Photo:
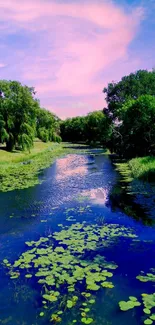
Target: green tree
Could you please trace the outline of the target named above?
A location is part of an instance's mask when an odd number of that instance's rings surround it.
[[[121,126],[116,126],[115,143],[115,151],[124,156],[128,157],[143,156],[148,155],[155,154],[155,97],[148,95],[144,95],[135,100],[131,100],[125,103],[125,108],[123,107],[124,111],[124,115]]]
[[[33,140],[35,132],[35,118],[36,110],[38,106],[38,102],[33,98],[34,92],[34,88],[30,88],[26,86],[22,86],[19,82],[15,81],[11,81],[1,80],[0,83],[0,89],[1,93],[0,100],[0,138],[1,142],[6,143],[7,150],[12,151],[15,146],[19,146],[23,149],[27,148],[29,149],[33,144]]]
[[[65,141],[74,142],[84,142],[90,144],[97,144],[97,143],[105,146],[108,141],[110,140],[111,130],[111,121],[109,117],[102,111],[96,111],[91,113],[84,117],[77,117],[69,119],[62,121],[60,126],[62,139]]]
[[[138,99],[141,95],[155,95],[155,71],[140,70],[138,71],[122,78],[120,82],[115,82],[109,83],[107,88],[104,88],[103,92],[106,94],[106,99],[108,106],[108,111],[109,115],[113,117],[115,119],[116,117],[122,120],[124,111],[122,109],[125,102],[132,99],[134,100]]]
[[[44,109],[42,109],[38,108],[36,119],[36,126],[37,134],[38,138],[45,142],[51,141],[60,142],[59,131],[59,122],[60,124],[58,117],[56,116],[52,113]]]
[[[62,139],[65,141],[76,142],[82,142],[86,140],[85,130],[86,124],[86,118],[84,117],[73,117],[75,118],[66,119],[66,120],[61,122],[60,126]]]
[[[107,115],[102,111],[95,111],[93,112],[88,114],[86,118],[86,138],[88,142],[88,143],[95,144],[99,143],[105,146],[109,141],[110,140],[111,132],[111,121]]]

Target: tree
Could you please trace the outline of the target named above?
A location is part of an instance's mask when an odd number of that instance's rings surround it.
[[[38,138],[45,142],[51,141],[60,142],[61,139],[58,134],[59,134],[59,120],[57,116],[56,116],[52,113],[44,109],[38,108],[37,112],[36,121],[36,126],[37,134]]]
[[[86,136],[88,143],[95,144],[95,143],[99,143],[105,146],[110,139],[111,131],[111,122],[108,116],[105,115],[103,111],[95,111],[93,112],[88,114],[86,118]]]
[[[137,156],[143,156],[148,155],[155,154],[155,97],[148,95],[144,95],[135,100],[130,100],[125,104],[124,115],[122,123],[120,126],[116,127],[118,134],[115,138],[115,151],[129,158]]]
[[[155,70],[149,71],[144,70],[140,70],[136,72],[122,78],[120,82],[116,83],[116,82],[109,83],[107,88],[104,88],[103,92],[106,94],[106,99],[108,106],[108,111],[109,115],[113,117],[113,119],[117,118],[122,119],[124,111],[123,112],[122,108],[125,102],[131,100],[131,99],[135,100],[137,99],[142,95],[155,95]]]
[[[3,96],[0,96],[0,138],[1,142],[6,142],[7,150],[12,151],[16,145],[21,147],[22,149],[29,148],[33,145],[33,140],[35,132],[35,118],[36,110],[38,106],[38,102],[33,98],[34,88],[30,88],[26,86],[22,86],[19,82],[15,81],[11,81],[1,80],[0,83],[0,89]]]
[[[86,140],[85,130],[86,122],[86,118],[84,117],[75,117],[73,118],[67,119],[61,122],[60,126],[62,139],[65,141],[78,142],[82,142]]]
[[[111,121],[108,116],[105,115],[103,111],[96,111],[91,113],[84,117],[77,117],[69,119],[62,121],[60,126],[62,139],[65,141],[76,142],[85,142],[89,144],[97,144],[105,145],[110,138],[111,130]]]

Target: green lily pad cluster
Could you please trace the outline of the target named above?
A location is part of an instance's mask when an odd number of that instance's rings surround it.
[[[144,324],[149,325],[153,324],[153,321],[155,321],[155,293],[151,294],[142,293],[142,299],[144,306],[144,307],[143,311],[145,315],[148,315],[148,318],[144,320]],[[155,269],[153,268],[149,270],[153,273],[146,273],[146,274],[142,271],[141,270],[141,274],[136,277],[139,281],[144,282],[155,282]],[[152,310],[153,308],[154,312],[152,314]]]
[[[28,281],[31,281],[31,278],[35,279],[42,287],[41,291],[42,297],[43,309],[40,313],[41,318],[52,309],[57,309],[60,305],[62,310],[55,310],[50,316],[51,322],[57,323],[61,322],[62,316],[60,312],[67,312],[76,306],[77,310],[81,312],[80,318],[82,323],[91,324],[93,320],[91,313],[91,309],[95,301],[95,292],[104,288],[112,289],[114,286],[110,280],[113,276],[113,272],[117,267],[116,263],[106,261],[103,255],[95,253],[100,248],[104,247],[107,240],[110,245],[118,236],[132,237],[136,236],[130,230],[118,225],[106,224],[102,226],[84,223],[76,223],[68,227],[63,227],[60,223],[61,230],[46,237],[42,237],[37,241],[26,242],[27,250],[11,265],[7,259],[3,261],[5,266],[8,267],[10,276],[13,280],[23,274]],[[130,301],[135,304],[139,302]]]
[[[144,305],[144,309],[143,310],[146,315],[147,313],[148,318],[144,320],[144,324],[147,325],[152,325],[155,320],[155,293],[151,294],[144,294],[146,293],[142,294],[142,300]],[[154,312],[152,312],[152,309],[154,309]]]
[[[142,273],[136,277],[139,281],[144,282],[149,282],[147,281],[155,282],[155,270],[153,269],[152,268],[152,273],[150,273],[144,274],[144,272],[140,272]]]
[[[147,325],[152,325],[155,320],[155,313],[151,310],[154,309],[155,311],[155,293],[151,294],[147,294],[143,293],[142,296],[142,302],[144,306],[143,311],[146,316],[147,314],[147,318],[144,320],[144,324]],[[136,299],[138,298],[130,296],[128,301],[121,301],[119,302],[119,306],[122,311],[127,311],[134,308],[135,307],[141,306],[141,303]]]
[[[121,301],[119,302],[119,306],[122,311],[128,311],[130,309],[134,309],[132,308],[137,307],[141,305],[141,303],[136,299],[138,298],[130,296],[128,301]]]

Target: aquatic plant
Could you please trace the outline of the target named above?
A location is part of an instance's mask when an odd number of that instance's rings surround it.
[[[129,297],[129,300],[127,301],[120,301],[119,304],[120,308],[122,311],[126,311],[130,309],[134,309],[132,308],[137,307],[141,305],[141,304],[137,299],[136,297]]]
[[[148,294],[144,293],[140,296],[142,296],[142,302],[144,306],[143,311],[145,315],[147,315],[148,318],[145,319],[144,322],[145,325],[153,324],[153,321],[155,321],[155,313],[152,313],[152,309],[155,309],[155,293],[151,294]],[[134,297],[130,296],[128,301],[121,301],[119,302],[119,306],[122,311],[129,311],[127,310],[132,309],[135,307],[141,306],[141,303],[138,301],[136,297]]]
[[[142,282],[149,282],[147,281],[155,282],[155,269],[151,269],[152,273],[150,273],[144,274],[144,272],[140,272],[142,273],[135,278]]]
[[[36,241],[26,242],[27,250],[11,265],[8,260],[4,259],[3,262],[4,266],[8,268],[11,279],[17,279],[22,273],[29,282],[32,277],[42,286],[41,292],[43,300],[42,300],[44,311],[39,312],[42,318],[50,309],[50,304],[56,309],[61,305],[61,310],[55,310],[50,319],[53,322],[57,323],[61,322],[62,313],[73,308],[77,305],[77,310],[81,310],[81,322],[90,325],[93,321],[91,309],[95,301],[95,297],[94,293],[99,290],[109,290],[114,287],[113,283],[107,280],[113,278],[113,271],[118,267],[115,263],[106,261],[104,256],[97,253],[99,249],[112,244],[117,239],[124,237],[136,237],[132,230],[115,224],[104,224],[104,226],[84,222],[82,223],[77,222],[68,227],[64,227],[60,224],[61,230],[45,237],[41,237]],[[131,303],[136,306],[138,302],[131,299]],[[93,250],[93,255],[90,254]]]

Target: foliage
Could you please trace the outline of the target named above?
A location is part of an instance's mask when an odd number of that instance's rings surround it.
[[[107,145],[111,135],[111,128],[110,119],[101,111],[95,111],[97,112],[93,112],[87,115],[86,120],[86,138],[88,142],[88,143],[93,144],[99,143],[105,146]]]
[[[107,116],[101,111],[95,111],[93,112],[88,114],[87,116],[83,117],[77,117],[63,121],[62,121],[60,126],[62,139],[65,141],[78,142],[85,142],[92,145],[95,144],[100,144],[104,146],[107,144],[110,138],[111,132],[111,122],[108,116]]]
[[[139,156],[151,155],[155,153],[155,100],[154,96],[155,94],[155,71],[140,70],[122,78],[121,81],[109,83],[107,87],[102,91],[106,94],[107,108],[103,111],[111,118],[113,127],[111,137],[109,144],[109,149],[113,152],[115,152],[121,156],[128,158]]]
[[[113,82],[108,84],[107,88],[104,88],[103,92],[106,94],[106,99],[108,106],[108,110],[109,114],[115,118],[118,117],[116,118],[122,119],[123,115],[123,108],[124,104],[130,100],[134,100],[138,99],[141,95],[150,95],[154,96],[155,94],[155,72],[154,70],[150,71],[144,70],[138,70],[138,71],[127,76],[125,76],[118,82]]]
[[[56,142],[60,142],[60,139],[58,135],[56,134],[59,134],[59,119],[52,113],[44,109],[40,109],[40,107],[37,112],[36,121],[36,125],[37,137],[43,141],[44,142],[52,141]]]
[[[123,156],[129,157],[140,156],[144,156],[149,155],[155,153],[155,97],[148,95],[143,95],[134,101],[132,100],[125,104],[124,114],[122,124],[117,128],[119,132],[120,136],[117,137],[115,144],[116,152],[123,153]]]
[[[20,82],[14,81],[10,81],[0,80],[0,88],[4,95],[4,96],[0,98],[0,138],[1,142],[6,142],[7,150],[12,151],[15,146],[19,146],[23,149],[27,148],[29,149],[33,144],[33,140],[35,132],[35,118],[36,110],[38,106],[38,102],[33,98],[34,93],[34,89],[26,86],[22,86]]]
[[[86,118],[84,117],[76,117],[74,118],[69,118],[63,121],[62,120],[60,124],[61,136],[63,140],[63,141],[78,142],[85,142],[86,140],[85,127],[86,129]]]
[[[155,181],[155,157],[147,156],[145,157],[139,158],[135,158],[129,161],[128,164],[130,168],[132,174],[134,178],[137,178],[151,182]]]
[[[40,108],[39,101],[34,98],[35,92],[33,87],[22,86],[22,84],[16,81],[12,81],[0,80],[0,90],[3,95],[4,96],[0,96],[0,143],[6,143],[6,147],[8,151],[12,151],[15,147],[23,150],[27,149],[29,150],[33,145],[33,141],[36,134],[41,140],[45,142],[49,141],[60,142],[61,140],[59,133],[59,119],[53,114],[45,110]]]

